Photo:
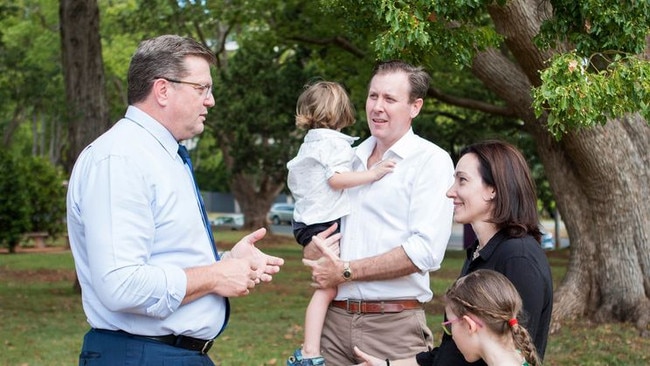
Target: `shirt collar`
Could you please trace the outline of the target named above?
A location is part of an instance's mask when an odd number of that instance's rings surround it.
[[[418,136],[414,134],[414,133],[411,127],[407,132],[387,150],[382,159],[395,158],[398,160],[404,159],[416,153],[418,145]],[[375,137],[371,136],[359,145],[356,150],[356,156],[365,164],[372,153],[377,141]]]
[[[491,256],[495,250],[498,245],[506,239],[506,232],[502,229],[496,233],[480,251],[478,256],[484,259],[484,260],[488,260]],[[478,240],[476,240],[472,246],[468,250],[468,258],[472,259],[471,258],[473,253],[477,250],[478,246]]]
[[[162,124],[140,109],[130,104],[127,109],[125,116],[125,118],[137,124],[143,128],[153,136],[169,154],[173,158],[177,157],[178,147],[178,143],[173,136]]]

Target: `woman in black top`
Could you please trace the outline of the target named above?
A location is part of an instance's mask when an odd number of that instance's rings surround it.
[[[471,224],[478,239],[467,250],[467,259],[464,263],[460,277],[479,269],[491,269],[504,274],[515,286],[523,301],[524,317],[521,321],[531,336],[541,359],[544,355],[552,312],[553,288],[550,267],[540,243],[539,219],[537,212],[535,187],[525,160],[520,152],[512,145],[498,141],[487,141],[469,146],[462,151],[455,172],[455,182],[446,195],[454,201],[454,220],[458,223]],[[410,360],[390,360],[390,365],[439,365],[443,366],[468,365],[486,365],[482,360],[472,363],[466,361],[456,346],[451,336],[444,334],[440,345],[430,351],[418,354]],[[386,365],[386,359],[371,356],[359,351],[358,355],[363,365]]]

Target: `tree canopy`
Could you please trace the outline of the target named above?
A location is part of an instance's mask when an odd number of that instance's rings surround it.
[[[551,191],[571,237],[571,263],[565,280],[557,290],[554,325],[569,317],[587,316],[597,321],[635,321],[641,331],[650,323],[650,300],[645,286],[650,279],[650,203],[636,198],[650,196],[650,141],[649,112],[650,5],[647,1],[585,0],[518,0],[433,2],[425,0],[360,0],[356,2],[341,0],[265,0],[235,4],[228,0],[178,2],[158,0],[100,2],[102,51],[110,120],[115,121],[125,110],[126,70],[133,50],[141,39],[164,33],[174,33],[195,38],[210,47],[219,58],[215,74],[217,104],[207,120],[210,130],[199,138],[195,155],[197,176],[209,181],[208,171],[225,167],[214,186],[227,179],[252,224],[259,225],[274,196],[284,188],[284,165],[300,143],[300,133],[293,128],[294,102],[304,83],[317,77],[344,83],[358,109],[358,123],[346,133],[363,137],[367,136],[363,106],[370,71],[377,59],[398,58],[425,66],[433,80],[422,115],[414,122],[414,130],[454,153],[462,146],[489,136],[511,140],[526,152],[534,172],[544,171],[548,179],[543,197]],[[66,144],[62,119],[65,109],[56,9],[48,0],[0,1],[0,51],[5,56],[0,63],[0,129],[6,144],[16,153],[46,155],[57,165]]]

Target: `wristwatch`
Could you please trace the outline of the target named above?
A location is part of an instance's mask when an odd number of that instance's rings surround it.
[[[347,281],[351,281],[352,277],[352,272],[350,266],[350,262],[346,262],[344,263],[343,276],[346,282]]]

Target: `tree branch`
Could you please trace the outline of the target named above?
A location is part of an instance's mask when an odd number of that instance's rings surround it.
[[[318,39],[310,38],[302,36],[292,36],[287,38],[290,40],[297,41],[310,44],[323,45],[333,44],[334,45],[349,52],[360,59],[365,57],[365,52],[355,46],[348,40],[344,37],[339,36],[335,36],[330,38],[322,39]]]
[[[505,106],[500,106],[476,100],[458,97],[446,94],[434,87],[430,87],[428,91],[428,96],[447,104],[459,107],[480,111],[494,115],[497,115],[507,117],[517,117],[517,114],[512,109]]]

